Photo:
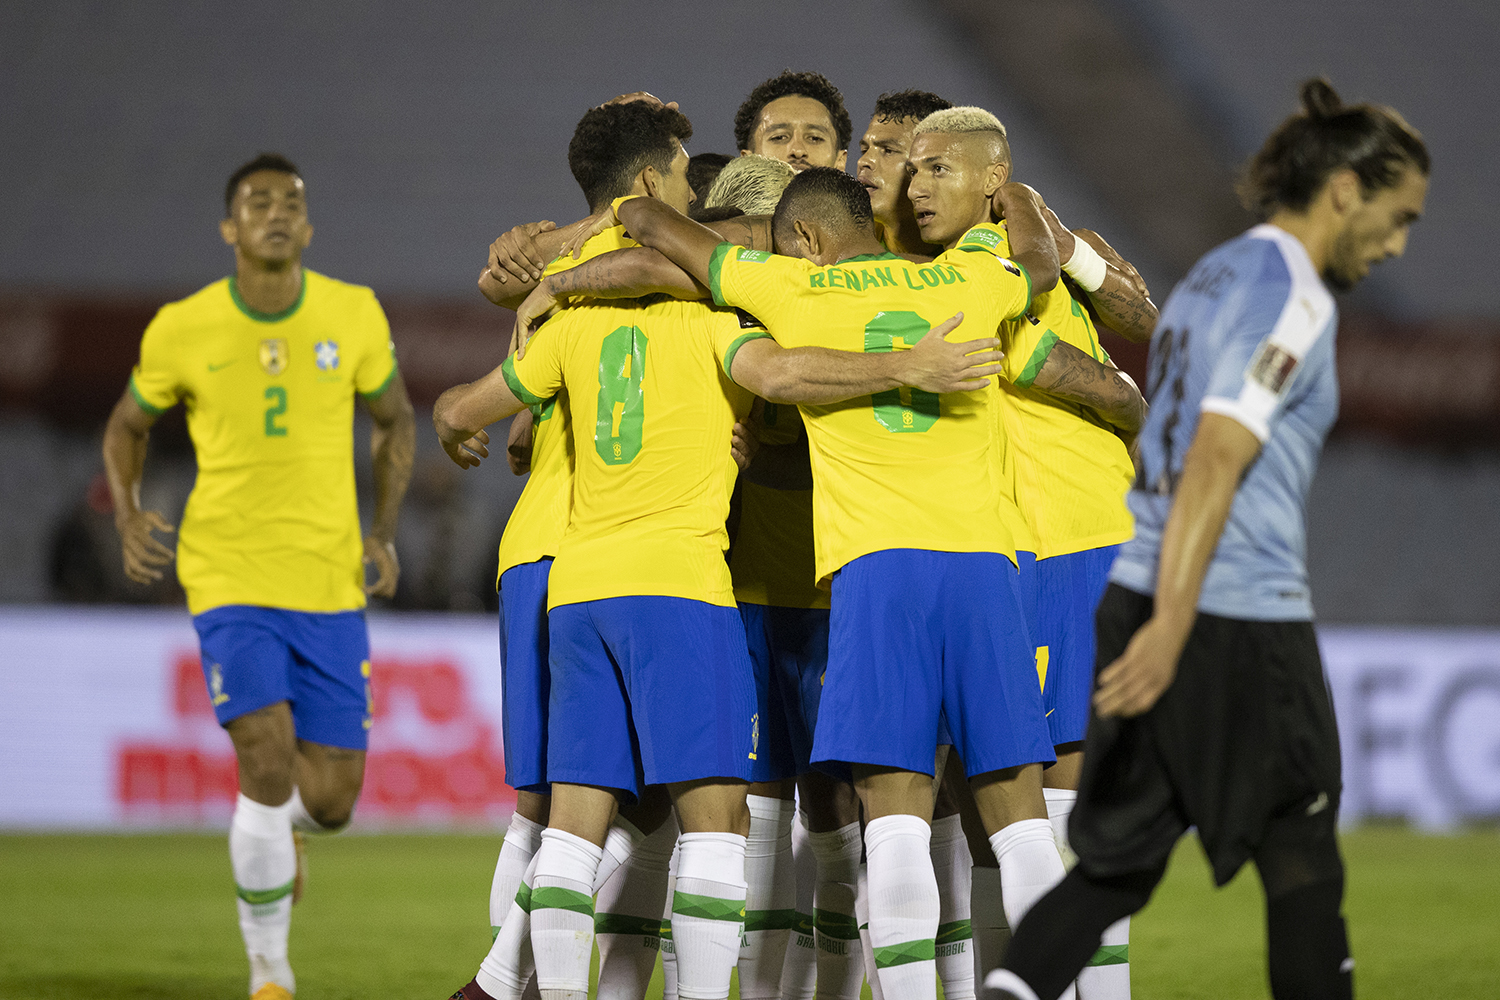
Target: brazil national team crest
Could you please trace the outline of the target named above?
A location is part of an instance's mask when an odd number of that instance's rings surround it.
[[[317,368],[321,371],[329,372],[337,370],[339,363],[339,349],[336,342],[329,340],[319,341],[315,346],[315,356]]]
[[[270,338],[261,340],[259,350],[259,357],[260,365],[267,374],[274,376],[280,375],[286,368],[289,361],[289,350],[288,341],[284,338]]]

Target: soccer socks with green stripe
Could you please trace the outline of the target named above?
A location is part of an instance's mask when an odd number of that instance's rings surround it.
[[[818,866],[807,828],[805,813],[799,810],[793,825],[792,848],[795,877],[795,901],[796,915],[783,964],[780,995],[786,1000],[814,1000],[817,976],[817,951],[815,946],[814,913],[814,894],[818,873]]]
[[[864,975],[864,965],[855,906],[862,844],[859,824],[855,822],[832,832],[808,834],[818,868],[814,906],[818,950],[817,965],[817,995],[824,1000],[858,1000]]]
[[[527,869],[540,843],[541,834],[546,826],[527,819],[518,812],[513,814],[502,843],[493,877],[489,902],[489,914],[493,942],[499,933]]]
[[[859,867],[856,900],[856,917],[859,927],[861,950],[861,977],[869,982],[871,1000],[884,1000],[870,939],[869,922],[869,911],[868,870],[867,865],[862,863]]]
[[[595,903],[595,936],[599,954],[598,1000],[636,1000],[645,995],[660,948],[660,934],[669,878],[669,864],[677,837],[676,821],[670,815],[659,829],[635,843],[629,859],[601,884]]]
[[[1038,818],[1018,821],[1003,828],[988,839],[999,864],[1005,915],[1011,929],[1018,928],[1025,913],[1042,897],[1065,877],[1066,873],[1051,825],[1047,819]],[[1070,984],[1062,995],[1063,1000],[1072,1000],[1076,992]]]
[[[939,895],[930,855],[930,826],[918,816],[892,815],[871,820],[866,826],[865,841],[868,860],[869,928],[877,974],[885,997],[906,1000],[936,1000],[935,939],[940,913]]]
[[[271,982],[295,992],[295,980],[287,956],[293,889],[296,873],[296,859],[292,831],[292,800],[275,807],[257,802],[240,793],[237,799],[229,836],[230,858],[237,888],[239,921],[250,966],[250,994]]]
[[[796,890],[792,846],[792,832],[795,804],[778,798],[754,795],[747,795],[750,822],[746,845],[744,869],[747,886],[743,932],[738,961],[740,995],[743,1000],[781,1000],[781,979],[788,942],[796,916]]]
[[[677,962],[677,992],[681,1000],[723,1000],[728,997],[732,972],[738,957],[745,910],[745,837],[729,833],[684,833],[679,839],[678,865],[673,899],[672,930]]]
[[[475,976],[475,983],[495,1000],[533,1000],[540,995],[536,989],[535,966],[530,934],[531,884],[535,874],[537,860],[534,854],[516,890],[515,897],[503,920],[501,929]]]
[[[1130,1000],[1129,945],[1130,918],[1126,916],[1108,927],[1103,934],[1099,950],[1078,977],[1077,990],[1082,1000]],[[1045,788],[1044,793],[1050,824],[1066,867],[1071,868],[1076,861],[1068,837],[1068,821],[1078,794],[1075,790]]]
[[[975,993],[975,968],[973,955],[970,905],[972,860],[959,815],[954,815],[934,820],[931,826],[930,854],[939,891],[940,909],[939,925],[935,941],[935,966],[947,1000],[973,1000]]]
[[[668,873],[667,894],[664,904],[660,933],[660,950],[663,973],[663,1000],[679,1000],[677,990],[677,969],[676,952],[671,923],[678,863],[680,858],[680,836],[671,854]]]
[[[587,1000],[594,933],[593,882],[603,854],[601,848],[578,836],[551,827],[543,832],[536,856],[536,869],[531,883],[530,904],[531,941],[536,963],[538,983],[543,1000]]]

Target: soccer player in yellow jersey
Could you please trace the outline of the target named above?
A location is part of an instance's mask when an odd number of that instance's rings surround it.
[[[742,155],[754,153],[785,161],[799,172],[816,166],[844,169],[852,132],[852,125],[840,92],[822,73],[786,71],[756,86],[736,112],[734,123],[736,141]]]
[[[360,790],[371,714],[370,664],[363,608],[368,594],[393,595],[398,573],[394,545],[398,509],[409,479],[414,447],[414,415],[395,363],[387,320],[370,289],[327,278],[300,265],[311,235],[302,178],[286,158],[265,154],[234,172],[226,189],[222,237],[235,250],[236,274],[160,310],[143,335],[139,362],[104,431],[104,457],[128,576],[143,583],[158,578],[174,553],[156,535],[174,530],[157,511],[141,511],[138,500],[149,430],[161,412],[184,402],[199,470],[175,547],[179,574],[202,646],[202,663],[214,710],[236,747],[240,789],[230,832],[230,852],[239,898],[240,923],[250,962],[250,993],[257,1000],[285,1000],[296,990],[286,946],[298,871],[293,829],[327,833],[347,825]],[[352,419],[356,396],[370,411],[376,492],[373,529],[361,542],[354,476]],[[375,564],[378,578],[366,586],[362,562]]]

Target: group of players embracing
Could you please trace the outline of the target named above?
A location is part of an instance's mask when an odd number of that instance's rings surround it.
[[[1093,689],[1093,615],[1117,549],[1133,530],[1124,497],[1134,474],[1129,448],[1147,413],[1140,392],[1100,347],[1096,321],[1138,341],[1150,338],[1157,314],[1137,273],[1094,233],[1067,231],[1034,190],[1014,181],[1010,139],[995,115],[915,90],[882,95],[861,141],[857,178],[844,170],[852,127],[838,90],[819,74],[787,72],[756,87],[735,117],[739,156],[705,180],[686,151],[693,127],[676,105],[636,92],[587,111],[569,144],[569,162],[593,213],[572,226],[522,225],[496,242],[479,284],[491,301],[518,309],[514,354],[486,377],[442,394],[433,419],[448,455],[466,468],[489,456],[485,426],[511,416],[511,465],[531,475],[506,530],[499,557],[507,778],[519,795],[491,888],[492,949],[460,998],[586,997],[596,941],[600,998],[641,998],[661,953],[668,997],[726,998],[737,965],[741,998],[857,998],[867,978],[876,997],[974,996],[976,976],[999,964],[1008,927],[1065,874],[1067,828]],[[1079,982],[1090,999],[1128,997],[1127,923],[1119,923]]]

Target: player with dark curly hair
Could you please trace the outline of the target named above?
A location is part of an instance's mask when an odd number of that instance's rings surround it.
[[[852,124],[839,90],[822,73],[786,71],[757,85],[736,112],[734,123],[736,142],[741,154],[757,153],[785,161],[799,172],[815,165],[844,169],[852,133]]]

